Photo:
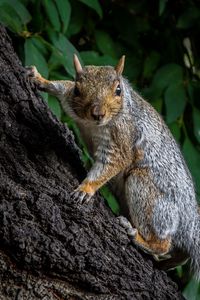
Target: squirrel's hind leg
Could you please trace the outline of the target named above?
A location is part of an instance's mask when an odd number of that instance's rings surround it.
[[[165,196],[154,183],[152,172],[147,168],[135,168],[133,167],[126,178],[125,183],[125,194],[127,205],[128,205],[130,221],[138,230],[134,238],[134,243],[150,253],[153,254],[163,255],[169,252],[171,248],[171,241],[173,234],[177,231],[178,222],[177,210],[173,206],[173,202],[169,199],[165,199]]]
[[[156,235],[152,234],[148,239],[144,239],[141,234],[140,235],[138,231],[134,239],[134,243],[147,252],[154,255],[164,255],[168,253],[170,251],[171,247],[171,240],[170,238],[166,239],[159,239]]]
[[[152,225],[155,231],[155,233],[160,237],[158,238],[164,239],[168,237],[169,236],[173,236],[177,231],[179,224],[179,211],[177,205],[174,204],[172,199],[167,198],[167,196],[158,198],[154,206],[153,212],[152,215]]]
[[[156,255],[163,255],[169,252],[169,251],[171,247],[171,240],[169,239],[161,240],[154,235],[150,235],[149,239],[144,239],[137,229],[133,227],[131,223],[124,217],[119,215],[118,219],[119,223],[126,231],[128,235],[133,243],[141,248],[141,249],[149,254]]]

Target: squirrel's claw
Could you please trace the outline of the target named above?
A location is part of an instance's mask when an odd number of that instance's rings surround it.
[[[159,255],[154,254],[153,256],[154,260],[160,262],[161,261],[170,259],[172,257],[170,253],[168,253]]]
[[[35,77],[40,76],[39,72],[38,72],[36,67],[34,66],[27,66],[25,67],[27,75],[30,77]]]
[[[154,255],[152,254],[154,254],[152,250],[148,248],[147,248],[141,244],[136,241],[136,237],[138,233],[138,230],[132,226],[132,225],[129,220],[125,217],[124,216],[120,216],[118,217],[117,218],[119,223],[126,231],[126,232],[130,239],[134,244],[134,245],[139,246],[142,250],[148,254]]]
[[[40,88],[38,89],[43,90],[44,86],[44,83],[45,79],[43,79],[39,72],[38,72],[36,67],[34,66],[29,66],[24,68],[26,68],[26,73],[30,81],[36,84],[37,88]]]
[[[70,195],[73,201],[77,201],[78,204],[82,204],[87,203],[89,202],[92,196],[89,194],[85,192],[81,191],[77,189],[70,194],[72,195]]]
[[[120,217],[117,217],[117,219],[120,225],[126,230],[127,234],[130,238],[134,239],[137,233],[138,232],[136,228],[133,227],[126,217],[122,216],[118,216]]]

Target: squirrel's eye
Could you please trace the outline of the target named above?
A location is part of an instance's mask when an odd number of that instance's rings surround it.
[[[115,94],[118,96],[120,96],[121,92],[121,88],[120,85],[118,85],[115,91]]]
[[[80,91],[77,86],[75,86],[74,91],[74,96],[76,96],[76,97],[80,96]]]

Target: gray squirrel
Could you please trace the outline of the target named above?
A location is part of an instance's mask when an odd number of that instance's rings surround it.
[[[80,129],[82,135],[94,159],[94,163],[85,179],[73,193],[73,198],[82,203],[88,201],[101,186],[110,181],[124,211],[127,219],[122,217],[120,223],[127,228],[135,243],[145,251],[153,255],[163,256],[175,248],[181,249],[190,256],[192,268],[197,278],[200,279],[200,216],[192,178],[177,144],[171,133],[161,117],[150,104],[134,91],[122,74],[124,68],[125,56],[120,59],[116,67],[106,66],[88,66],[82,67],[78,57],[74,54],[74,64],[76,72],[76,81],[48,81],[41,76],[35,67],[29,67],[29,75],[36,84],[39,89],[54,95],[59,99],[64,111],[75,119]]]

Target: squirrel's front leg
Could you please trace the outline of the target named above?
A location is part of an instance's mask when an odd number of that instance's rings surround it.
[[[46,92],[55,96],[59,98],[59,96],[61,96],[67,93],[70,89],[74,87],[74,83],[73,81],[65,80],[53,80],[53,81],[45,79],[41,75],[37,70],[35,66],[29,66],[31,67],[26,67],[28,78],[29,76],[30,80],[34,82],[39,90]]]
[[[107,155],[106,163],[104,159],[98,158],[90,170],[86,178],[85,179],[78,187],[73,193],[72,195],[74,199],[81,203],[86,202],[88,202],[98,189],[125,168],[126,161],[122,161],[122,159],[119,159],[120,155],[116,153],[115,154],[112,158]]]
[[[113,177],[120,172],[120,169],[115,168],[115,170],[111,167],[98,162],[94,164],[89,172],[87,177],[85,179],[72,194],[73,198],[79,202],[79,203],[88,202],[93,195],[94,195],[96,191]]]

